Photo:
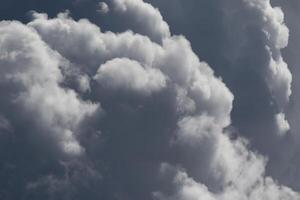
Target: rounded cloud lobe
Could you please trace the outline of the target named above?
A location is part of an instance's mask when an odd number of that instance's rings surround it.
[[[118,0],[114,1],[119,13],[135,18],[143,19],[144,25],[135,32],[126,31],[122,33],[102,32],[99,27],[84,19],[75,21],[64,12],[52,19],[45,14],[34,13],[34,19],[26,25],[13,21],[1,22],[0,27],[1,38],[0,43],[1,88],[4,97],[1,101],[0,130],[3,144],[16,140],[23,146],[41,150],[32,155],[30,151],[27,156],[31,159],[33,168],[37,166],[39,174],[31,177],[31,170],[23,169],[19,196],[10,193],[13,189],[9,183],[4,185],[6,192],[0,192],[4,199],[16,199],[21,197],[27,199],[144,199],[174,199],[183,200],[206,199],[273,199],[299,199],[300,195],[265,175],[267,159],[255,152],[249,150],[247,141],[239,137],[233,137],[228,127],[231,123],[231,113],[234,97],[221,79],[216,76],[208,64],[199,60],[198,56],[194,53],[188,40],[183,36],[171,36],[167,23],[162,18],[158,10],[143,1],[133,0]],[[266,26],[270,37],[269,53],[277,55],[271,61],[280,62],[280,50],[286,43],[285,39],[275,35],[280,35],[272,16]],[[288,88],[289,76],[280,77],[276,76],[277,64],[269,81],[283,80],[272,90],[279,100],[288,98],[289,92],[283,94],[278,88]],[[22,161],[22,154],[16,154],[13,159],[7,158],[2,160],[5,164],[1,171],[11,174],[20,169]],[[259,12],[272,10],[268,3],[250,4]],[[276,118],[283,133],[288,125],[282,112]],[[41,157],[50,157],[45,162],[39,162]],[[12,152],[13,147],[7,145],[3,146]],[[52,169],[42,170],[46,166],[53,166]],[[282,20],[279,10],[277,18]]]
[[[52,50],[43,42],[35,31],[17,22],[1,22],[1,33],[2,37],[1,44],[1,83],[2,87],[7,87],[10,89],[3,93],[4,97],[3,102],[4,106],[15,107],[19,109],[25,115],[34,114],[33,118],[28,117],[30,121],[36,125],[37,133],[42,134],[49,131],[51,132],[46,134],[56,139],[65,152],[77,154],[81,152],[81,148],[75,138],[76,130],[82,119],[91,115],[97,110],[98,105],[90,102],[85,102],[79,98],[77,94],[73,91],[68,89],[62,89],[59,85],[63,80],[63,76],[59,68],[62,58],[56,52]],[[13,35],[16,30],[18,33],[18,38]]]
[[[139,0],[113,0],[114,7],[121,15],[126,17],[129,20],[135,22],[131,24],[133,28],[137,30],[143,34],[149,36],[153,40],[157,42],[161,42],[163,38],[170,36],[170,32],[168,24],[164,21],[159,11],[150,4],[143,2]]]
[[[166,79],[162,73],[158,70],[152,68],[144,69],[138,62],[125,58],[121,59],[117,58],[111,60],[104,64],[100,66],[94,79],[101,85],[106,88],[110,90],[126,90],[141,93],[150,94],[153,92],[158,91],[162,89],[166,86]]]
[[[281,50],[287,46],[289,37],[289,30],[284,23],[284,15],[280,7],[272,7],[270,0],[255,1],[257,0],[243,0],[242,2],[234,1],[236,3],[230,3],[234,6],[226,11],[227,6],[225,2],[221,5],[224,5],[224,24],[232,23],[235,25],[225,31],[229,34],[227,44],[230,50],[227,50],[227,59],[241,72],[236,75],[243,77],[245,76],[242,71],[255,73],[256,79],[261,79],[260,87],[265,88],[267,94],[266,94],[264,98],[268,98],[268,107],[272,107],[271,110],[273,116],[274,116],[280,113],[284,114],[291,94],[292,75],[288,68],[287,64],[284,60],[281,54]],[[272,134],[282,135],[279,127],[276,127],[276,122],[274,122]],[[239,18],[244,20],[236,20]]]

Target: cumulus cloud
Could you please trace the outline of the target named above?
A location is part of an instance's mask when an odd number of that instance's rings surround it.
[[[98,5],[97,12],[99,12],[101,14],[107,14],[110,10],[108,5],[104,2],[99,2]]]
[[[140,92],[146,94],[150,94],[153,92],[160,90],[166,86],[166,79],[162,73],[158,70],[149,68],[144,69],[138,62],[127,59],[122,59],[118,58],[109,61],[101,66],[100,67],[95,77],[94,77],[100,85],[109,89],[114,90],[126,90]]]
[[[245,139],[226,130],[231,124],[231,114],[234,96],[221,79],[217,77],[208,64],[200,60],[193,50],[189,41],[183,36],[174,36],[170,34],[168,25],[163,19],[159,11],[147,3],[137,0],[115,0],[117,11],[131,19],[143,19],[135,22],[140,31],[126,31],[122,33],[104,32],[97,26],[85,19],[76,21],[63,12],[53,19],[44,14],[34,13],[34,19],[26,25],[15,21],[1,22],[0,27],[1,38],[0,43],[0,88],[9,88],[3,91],[5,98],[1,99],[1,113],[4,117],[0,124],[5,124],[6,118],[12,126],[28,122],[25,130],[15,130],[15,134],[20,137],[23,132],[34,132],[30,139],[50,138],[59,149],[61,154],[68,155],[64,162],[60,162],[60,158],[54,157],[53,165],[55,169],[44,172],[39,176],[22,180],[27,186],[21,191],[29,197],[36,193],[47,194],[46,199],[56,198],[63,192],[62,199],[150,199],[155,198],[164,200],[173,199],[183,200],[204,199],[249,199],[284,199],[295,200],[300,198],[299,194],[286,187],[282,186],[265,173],[267,159],[258,153],[250,150],[248,143]],[[283,26],[279,11],[273,11],[268,1],[252,4],[245,0],[247,5],[256,10],[268,22],[265,31],[270,34],[269,53],[275,63],[281,58],[279,50],[286,44],[284,38],[273,36],[280,33],[273,25]],[[285,98],[289,93],[281,94],[286,87],[287,80],[276,72],[278,67],[274,67],[273,80],[281,82],[273,90],[275,96]],[[277,120],[282,130],[287,128],[285,117],[281,113]],[[267,17],[269,11],[277,16],[278,24]],[[11,115],[17,111],[22,114]],[[25,116],[33,116],[28,120]]]
[[[289,35],[289,30],[284,23],[284,15],[281,8],[277,7],[273,8],[269,0],[259,1],[248,1],[244,1],[252,8],[256,9],[260,13],[261,17],[262,25],[262,31],[264,32],[267,39],[266,42],[266,47],[270,55],[269,56],[270,58],[267,75],[267,80],[268,86],[273,94],[278,105],[280,111],[283,112],[289,100],[291,93],[292,74],[291,74],[286,63],[282,58],[280,50],[286,47],[288,43]]]
[[[290,34],[289,43],[287,47],[283,51],[283,56],[288,64],[293,76],[292,89],[293,91],[291,97],[290,104],[289,104],[286,118],[288,119],[290,125],[290,129],[289,134],[290,140],[281,146],[290,151],[287,157],[287,153],[283,156],[288,159],[284,162],[280,161],[281,164],[278,164],[282,171],[279,180],[282,180],[294,187],[297,190],[299,190],[299,175],[298,171],[299,161],[298,157],[299,153],[299,102],[299,93],[298,89],[299,85],[299,67],[298,69],[299,62],[299,58],[298,54],[299,50],[299,24],[297,20],[295,20],[299,18],[299,2],[294,2],[292,3],[280,1],[273,1],[272,4],[282,6],[282,9],[285,15],[285,21],[290,30]]]
[[[226,135],[213,128],[215,125],[204,117],[199,118],[194,118],[184,119],[180,124],[179,138],[178,142],[184,143],[184,147],[194,148],[194,152],[202,152],[209,153],[209,158],[197,158],[198,154],[193,160],[193,164],[196,169],[192,169],[183,165],[178,165],[181,167],[175,167],[164,162],[161,166],[161,172],[163,176],[171,171],[176,175],[172,178],[175,192],[172,194],[158,192],[154,192],[154,196],[158,199],[224,199],[298,199],[300,195],[287,187],[281,186],[270,177],[265,176],[265,169],[267,161],[264,157],[247,149],[247,142],[243,139],[232,140]],[[192,171],[199,170],[200,167],[204,174],[200,174]],[[207,162],[207,167],[203,168],[203,163]],[[208,173],[209,178],[207,181],[205,177]],[[212,180],[214,186],[210,185]],[[205,182],[198,181],[199,179]]]
[[[215,200],[243,199],[247,200],[262,199],[270,200],[273,199],[297,199],[299,198],[298,194],[294,192],[290,189],[286,187],[280,187],[270,178],[266,178],[265,180],[257,179],[254,185],[251,181],[249,185],[253,184],[251,190],[243,190],[244,188],[237,186],[233,181],[233,184],[226,187],[228,188],[224,188],[224,192],[216,194],[210,192],[208,188],[204,185],[194,180],[188,176],[186,172],[179,169],[173,168],[169,166],[172,170],[176,172],[176,176],[174,177],[173,182],[177,189],[176,193],[171,196],[166,196],[160,193],[154,193],[154,197],[157,199],[170,200],[168,199],[185,200],[198,200],[202,199]],[[241,180],[243,175],[242,173],[240,178]]]
[[[225,23],[235,23],[233,30],[228,30],[233,36],[229,41],[239,40],[240,44],[233,44],[227,52],[229,55],[228,59],[237,64],[240,68],[248,66],[253,68],[253,71],[257,70],[259,74],[263,74],[263,78],[270,93],[269,102],[274,101],[276,108],[280,112],[284,113],[291,94],[292,75],[288,68],[288,67],[281,54],[281,50],[287,46],[289,38],[289,30],[284,22],[284,14],[280,7],[272,7],[271,2],[268,0],[259,1],[253,0],[244,0],[241,2],[236,4],[232,12],[224,10],[226,16],[224,19]],[[259,55],[249,53],[255,49],[261,52]],[[254,45],[250,44],[256,40],[260,40],[260,42]],[[244,19],[242,20],[238,21],[233,18],[240,17]],[[253,62],[249,59],[255,59]],[[237,32],[238,34],[232,33]]]
[[[129,20],[133,21],[134,26],[139,32],[148,36],[155,41],[160,42],[161,42],[163,38],[168,37],[170,36],[170,32],[168,24],[163,20],[162,16],[159,11],[148,3],[138,0],[113,0],[116,9]]]
[[[279,133],[280,135],[284,135],[286,132],[290,130],[290,126],[288,122],[285,118],[285,115],[282,113],[280,113],[275,116],[277,125],[278,127]]]
[[[248,11],[253,12],[252,17],[256,20],[253,22],[247,22],[249,27],[257,24],[264,36],[264,43],[269,59],[268,57],[269,62],[265,65],[267,70],[267,82],[268,86],[275,97],[275,101],[279,104],[280,109],[283,109],[289,99],[291,92],[291,87],[292,77],[287,65],[282,58],[280,50],[286,47],[288,43],[289,35],[289,30],[284,23],[284,15],[280,7],[272,7],[269,0],[258,1],[254,0],[245,0],[245,5]]]
[[[215,70],[216,74],[222,76],[223,80],[227,85],[235,96],[234,107],[232,118],[233,123],[239,130],[241,134],[253,140],[253,145],[261,151],[268,154],[276,147],[264,144],[265,139],[278,140],[276,120],[274,116],[279,113],[285,113],[288,105],[291,92],[292,75],[285,60],[287,55],[281,56],[281,51],[287,46],[289,38],[289,30],[284,21],[284,14],[281,8],[272,6],[270,1],[266,0],[260,1],[244,0],[246,1],[223,1],[219,0],[211,2],[194,0],[190,3],[186,3],[181,0],[176,0],[171,4],[166,0],[150,0],[148,1],[159,7],[163,15],[172,26],[172,30],[177,33],[181,33],[187,36],[192,43],[193,49]]]
[[[2,94],[8,97],[3,105],[14,105],[27,115],[34,113],[35,117],[30,120],[40,129],[36,134],[45,134],[49,131],[48,136],[55,138],[62,148],[64,152],[74,154],[80,153],[82,149],[75,136],[77,127],[82,119],[93,114],[97,109],[98,105],[90,102],[85,102],[79,98],[73,90],[61,88],[59,84],[63,79],[59,66],[62,58],[54,51],[49,48],[40,38],[38,34],[30,28],[18,22],[1,22],[1,31],[2,39],[0,44],[1,48],[1,85],[11,88]],[[17,31],[17,35],[12,33]]]

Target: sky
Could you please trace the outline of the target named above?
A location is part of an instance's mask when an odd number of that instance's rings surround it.
[[[7,200],[256,200],[300,200],[300,161],[298,157],[300,150],[300,72],[298,68],[300,47],[300,2],[296,0],[107,0],[100,1],[92,0],[0,0],[0,199]]]

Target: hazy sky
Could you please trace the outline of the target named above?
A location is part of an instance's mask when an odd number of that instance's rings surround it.
[[[300,2],[296,0],[109,0],[102,1],[87,0],[0,0],[0,187],[0,199],[7,200],[256,200],[300,200],[300,161],[298,157],[300,150],[300,72],[298,68],[300,47]]]

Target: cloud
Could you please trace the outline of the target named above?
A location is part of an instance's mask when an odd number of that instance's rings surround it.
[[[99,12],[101,14],[107,14],[110,10],[108,5],[104,2],[99,2],[98,5],[97,12]]]
[[[284,14],[279,7],[272,8],[270,1],[266,0],[264,1],[245,1],[247,5],[256,10],[260,12],[262,24],[262,31],[264,32],[266,39],[266,47],[270,54],[270,59],[267,78],[268,84],[271,91],[273,93],[280,110],[284,109],[288,101],[291,94],[291,87],[292,77],[291,73],[288,68],[287,64],[283,60],[280,50],[286,47],[288,43],[289,35],[289,30],[284,23]]]
[[[50,138],[54,146],[59,148],[59,156],[51,156],[43,151],[38,151],[37,156],[30,155],[32,166],[48,170],[36,170],[40,173],[33,177],[27,168],[23,169],[19,196],[39,198],[39,194],[48,199],[59,197],[63,193],[62,199],[151,199],[156,198],[165,200],[170,199],[186,200],[201,199],[300,199],[299,194],[280,184],[266,174],[267,159],[250,148],[247,140],[230,132],[231,118],[234,96],[222,79],[217,77],[209,65],[199,59],[196,53],[192,50],[191,43],[183,36],[174,36],[170,34],[168,26],[157,9],[142,1],[134,0],[114,1],[120,13],[135,19],[141,19],[145,23],[133,22],[141,29],[119,33],[104,32],[97,26],[86,19],[74,20],[65,12],[51,19],[45,14],[34,13],[34,19],[26,25],[16,21],[1,22],[0,29],[1,37],[0,44],[1,88],[6,88],[0,105],[1,113],[11,124],[20,144],[27,150],[32,146],[26,140],[44,141]],[[269,54],[267,61],[274,61],[276,66],[280,59],[279,51],[285,44],[285,39],[274,26],[283,26],[280,11],[273,11],[267,0],[253,5],[245,0],[245,5],[257,12],[259,17],[265,17],[266,21],[264,34],[269,33],[270,43],[263,42],[263,47]],[[289,79],[274,72],[273,81],[281,83],[270,92],[278,99],[286,98]],[[16,165],[23,155],[16,154],[14,158],[4,160]],[[282,112],[277,121],[286,128],[285,118]],[[13,189],[5,184],[6,191],[11,198]],[[51,157],[48,162],[40,162],[39,157]],[[44,142],[42,148],[50,148],[48,143]],[[279,22],[273,21],[274,14]],[[11,179],[15,184],[19,179]],[[272,20],[267,17],[270,11]],[[5,172],[11,170],[3,167]],[[268,72],[269,68],[263,68]]]
[[[187,199],[251,199],[298,199],[300,195],[287,187],[281,186],[270,177],[265,176],[265,169],[267,161],[264,157],[247,149],[247,142],[240,138],[235,140],[229,139],[228,135],[222,133],[213,128],[216,124],[210,122],[204,117],[194,118],[184,119],[180,124],[179,138],[178,142],[184,144],[185,149],[194,149],[194,153],[198,152],[199,154],[193,157],[193,169],[186,166],[187,162],[180,163],[179,167],[164,163],[161,166],[161,172],[162,176],[169,173],[175,174],[172,180],[175,192],[171,194],[166,193],[162,193],[158,191],[154,192],[154,196],[158,199],[176,199],[180,200]],[[200,168],[203,174],[198,175],[197,172]],[[206,181],[205,175],[209,177]],[[202,165],[206,165],[205,169]],[[210,184],[213,180],[213,185]]]
[[[164,21],[159,11],[152,6],[148,3],[138,0],[113,0],[114,5],[118,12],[119,12],[130,21],[132,21],[137,31],[148,36],[152,39],[157,42],[161,42],[163,38],[169,37],[170,36],[170,32],[168,24]]]
[[[44,40],[48,42],[50,46],[55,47],[56,40],[51,40],[51,35],[58,35],[63,38],[58,41],[64,41],[65,46],[74,45],[62,37],[70,36],[70,32],[63,30],[73,30],[71,34],[79,38],[84,47],[91,48],[100,52],[105,52],[104,56],[97,57],[99,66],[95,78],[99,86],[110,89],[106,93],[110,93],[116,89],[126,91],[130,90],[140,92],[155,90],[166,87],[163,76],[168,77],[168,86],[167,90],[172,91],[168,98],[176,99],[174,106],[182,106],[176,102],[181,98],[188,99],[194,104],[194,109],[178,113],[178,126],[177,135],[171,136],[169,140],[174,140],[174,147],[186,158],[181,158],[175,161],[197,180],[197,184],[208,184],[207,190],[219,190],[216,188],[226,188],[225,196],[228,191],[242,197],[246,191],[257,194],[256,190],[250,191],[254,187],[259,187],[264,191],[267,186],[263,184],[259,186],[259,181],[273,180],[264,176],[265,160],[260,156],[248,150],[246,144],[240,141],[230,140],[227,134],[223,133],[223,129],[230,124],[230,112],[232,108],[233,96],[222,82],[214,74],[207,64],[201,62],[191,49],[189,42],[183,36],[177,36],[165,38],[161,46],[153,43],[144,36],[128,32],[120,34],[102,33],[87,21],[76,22],[66,16],[56,19],[37,19],[29,24],[39,32]],[[84,54],[80,53],[69,56],[68,50],[57,48],[61,55],[65,55],[73,63]],[[145,47],[136,52],[136,41],[144,41]],[[98,42],[91,45],[90,40],[85,39],[87,35],[94,35]],[[90,66],[89,59],[81,59],[79,63],[83,66]],[[56,29],[50,28],[57,25],[71,28],[58,29],[60,34],[56,33]],[[275,191],[281,193],[280,188],[274,185]],[[109,116],[109,106],[103,108]],[[131,120],[125,109],[125,115],[131,124]],[[207,167],[203,167],[204,160],[208,162]],[[120,51],[120,47],[126,47],[126,51]],[[120,173],[126,173],[126,167]],[[269,195],[263,192],[259,196]],[[86,72],[85,68],[81,68],[82,72]],[[206,151],[205,157],[200,155]],[[196,160],[192,166],[188,164]],[[130,152],[124,155],[132,156]],[[50,36],[48,30],[53,31]],[[192,192],[185,195],[193,195]],[[211,192],[211,196],[217,195]],[[184,185],[181,189],[186,190]],[[142,100],[141,105],[145,106]],[[81,30],[85,30],[84,35]],[[92,52],[89,48],[88,52]]]
[[[297,169],[299,165],[299,161],[297,157],[299,150],[299,114],[298,110],[299,104],[298,105],[299,92],[298,94],[299,78],[298,76],[299,72],[298,68],[299,62],[299,58],[298,54],[299,50],[299,24],[297,20],[299,17],[299,2],[296,1],[292,2],[286,2],[274,1],[273,4],[281,7],[285,15],[285,24],[289,27],[290,31],[290,35],[289,42],[288,46],[283,50],[283,56],[288,64],[290,69],[293,76],[292,89],[292,93],[290,103],[288,107],[287,112],[286,118],[288,119],[290,126],[290,131],[288,132],[290,137],[289,141],[285,143],[283,147],[288,150],[285,154],[286,161],[278,163],[277,168],[280,168],[281,172],[275,174],[280,174],[278,179],[293,186],[297,190],[299,190],[299,174]]]
[[[276,121],[278,126],[279,133],[280,135],[284,135],[286,132],[290,130],[290,126],[288,122],[285,118],[285,115],[281,113],[278,114],[274,117],[276,117]]]
[[[284,14],[279,7],[272,7],[271,2],[266,0],[260,1],[247,0],[243,1],[216,1],[212,2],[198,1],[193,0],[191,3],[185,3],[180,0],[175,0],[172,5],[167,1],[148,0],[150,2],[159,7],[164,17],[172,26],[172,31],[178,33],[186,35],[192,44],[193,50],[207,62],[223,80],[235,96],[234,107],[232,114],[232,121],[242,135],[252,140],[254,146],[264,153],[269,154],[273,147],[270,145],[266,145],[258,141],[263,141],[267,138],[271,138],[278,142],[277,128],[274,116],[279,113],[285,113],[288,105],[291,92],[291,88],[292,76],[284,57],[281,55],[281,51],[287,46],[289,38],[289,30],[285,24],[284,19]]]
[[[111,90],[126,90],[139,92],[145,94],[150,94],[153,92],[158,91],[162,89],[166,86],[166,79],[160,71],[156,69],[146,68],[144,69],[138,62],[127,59],[116,58],[116,59],[111,60],[99,67],[99,69],[95,77],[96,81],[103,87],[105,87]]]
[[[221,77],[234,96],[233,110],[231,114],[232,124],[235,128],[235,133],[241,135],[251,140],[250,147],[269,157],[266,174],[273,176],[280,182],[287,184],[295,189],[300,187],[294,177],[296,175],[290,167],[292,154],[295,161],[297,153],[292,152],[300,145],[291,145],[297,141],[297,131],[293,131],[292,124],[298,124],[295,116],[291,117],[289,113],[297,110],[295,106],[297,101],[295,97],[297,92],[297,72],[296,68],[298,64],[297,57],[297,28],[296,22],[298,6],[296,2],[262,1],[199,1],[193,0],[188,3],[180,0],[174,1],[171,5],[168,1],[148,0],[159,8],[163,16],[168,22],[173,32],[185,35],[191,43],[193,49],[201,58],[207,62],[217,75]],[[275,117],[280,113],[284,113],[286,121],[291,126],[291,130],[282,135]],[[292,80],[294,89],[291,88]],[[282,9],[276,6],[283,6]]]
[[[11,131],[12,128],[9,121],[3,116],[0,116],[0,133],[8,131]]]
[[[20,109],[18,110],[26,115],[33,113],[35,117],[31,119],[31,123],[36,124],[38,130],[36,134],[45,134],[49,131],[45,137],[54,137],[61,147],[64,152],[74,154],[78,154],[83,150],[76,138],[76,134],[77,127],[84,118],[92,115],[97,109],[98,105],[90,102],[85,102],[79,98],[73,90],[61,88],[59,84],[63,81],[63,77],[59,68],[61,58],[56,52],[52,50],[43,42],[35,31],[28,27],[18,22],[13,22],[0,22],[2,39],[0,44],[1,48],[1,83],[2,87],[6,86],[11,88],[2,94],[7,97],[4,100],[2,106],[14,105]],[[11,34],[16,31],[16,34]]]
[[[175,194],[171,196],[165,196],[160,193],[154,193],[155,199],[162,199],[166,200],[170,199],[183,200],[195,200],[202,199],[215,200],[244,199],[246,200],[263,199],[269,200],[274,199],[297,199],[300,197],[294,192],[286,187],[278,187],[276,183],[270,178],[263,180],[258,179],[257,181],[251,190],[245,190],[238,186],[234,183],[225,188],[223,193],[214,194],[210,192],[206,186],[202,184],[197,182],[187,175],[187,173],[179,169],[173,169],[169,166],[172,170],[176,172],[176,175],[173,181],[177,188],[178,188]],[[243,178],[241,174],[241,179]],[[241,189],[241,191],[238,190]]]
[[[90,85],[90,78],[86,75],[81,75],[83,76],[79,76],[78,79],[79,88],[81,92],[87,92],[91,90]]]
[[[240,68],[246,67],[242,65],[247,65],[248,59],[257,59],[253,62],[252,67],[259,71],[258,73],[263,74],[263,78],[270,93],[270,101],[274,101],[276,105],[276,109],[284,113],[286,107],[289,101],[289,98],[291,94],[291,88],[292,76],[285,61],[282,57],[281,53],[281,49],[287,47],[289,36],[289,30],[284,23],[284,14],[279,7],[272,7],[272,6],[269,0],[258,1],[254,0],[245,0],[239,5],[235,7],[236,12],[224,11],[227,15],[225,19],[226,23],[235,22],[234,16],[244,18],[235,24],[233,29],[228,31],[234,34],[233,31],[237,32],[240,36],[234,36],[229,40],[232,41],[237,39],[241,42],[232,45],[230,50],[226,51],[235,53],[231,54],[229,59],[238,64]],[[255,49],[262,52],[260,55],[251,55],[251,52]],[[260,44],[251,45],[250,43],[256,40],[260,40]],[[237,61],[245,59],[244,62]],[[240,35],[242,33],[245,35]]]

